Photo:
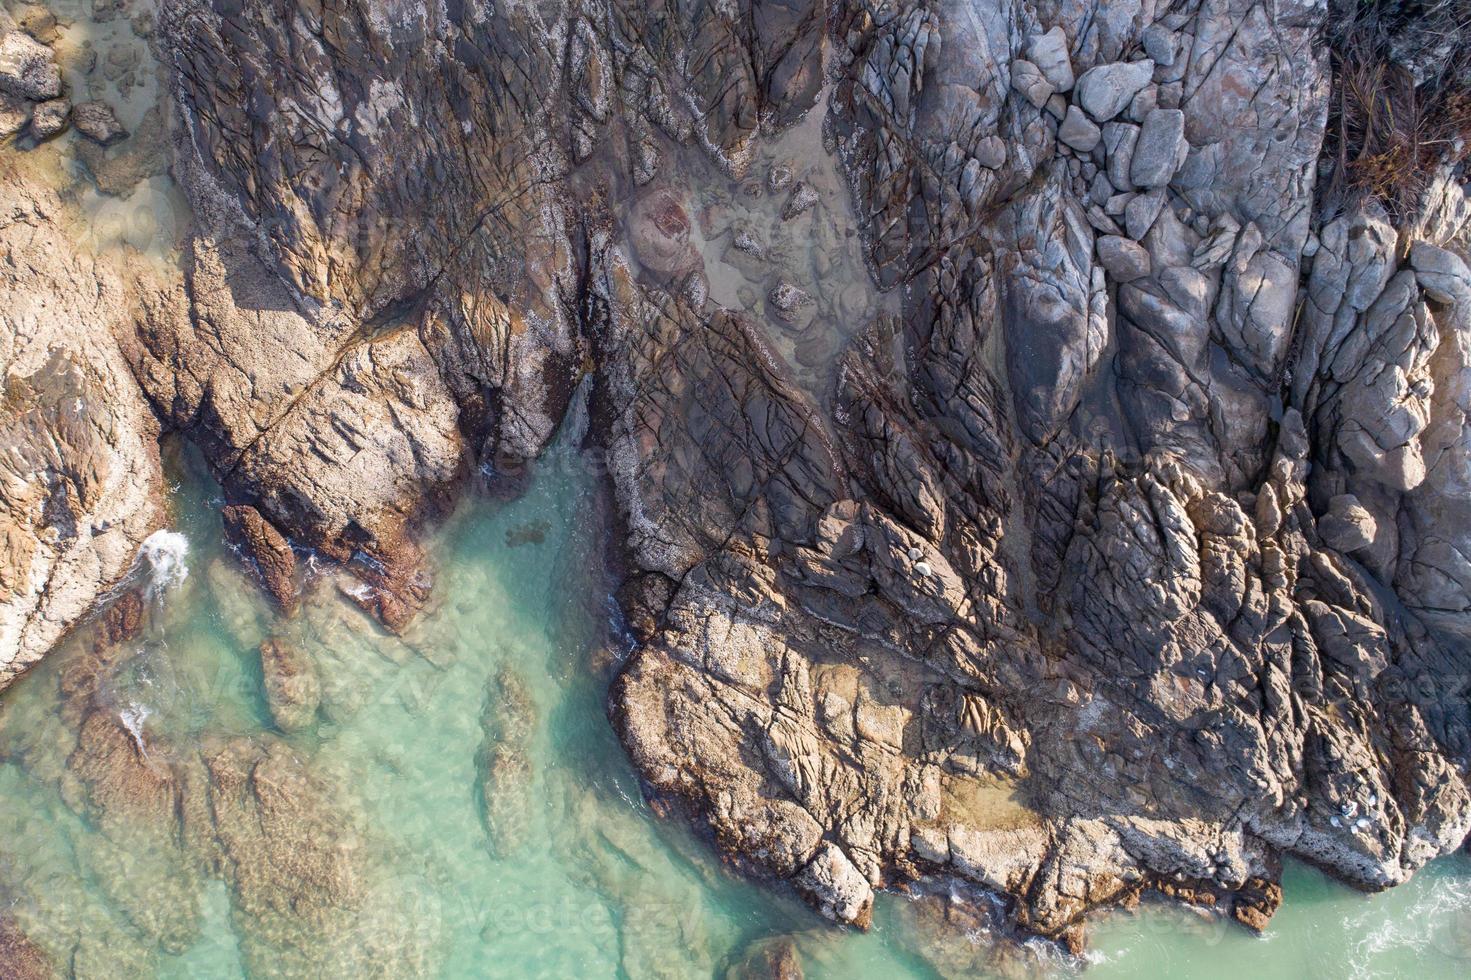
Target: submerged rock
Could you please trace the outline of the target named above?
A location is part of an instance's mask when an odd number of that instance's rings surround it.
[[[83,136],[104,147],[110,146],[128,137],[128,132],[121,124],[111,106],[103,102],[94,100],[79,103],[72,107],[71,116],[73,125]]]
[[[803,980],[804,974],[797,945],[789,936],[758,940],[743,951],[738,961],[727,968],[724,974],[724,980]]]
[[[782,211],[782,219],[790,220],[806,212],[816,206],[820,199],[815,189],[809,184],[804,181],[795,185]]]
[[[533,776],[529,744],[538,724],[536,704],[524,680],[509,667],[503,667],[487,686],[480,720],[483,737],[476,759],[480,805],[489,848],[496,857],[508,857],[523,848],[532,831],[535,802],[530,793]]]
[[[315,720],[321,697],[321,687],[315,664],[311,657],[283,640],[273,638],[265,641],[259,648],[267,702],[277,727],[286,732],[293,732],[310,726]]]
[[[646,195],[634,206],[630,219],[630,240],[640,264],[669,281],[675,281],[699,268],[703,262],[691,238],[691,222],[684,203],[678,195],[667,189],[660,189]]]
[[[768,299],[776,316],[787,323],[795,322],[801,309],[812,304],[812,297],[800,288],[788,282],[779,282],[770,292]]]
[[[13,917],[4,913],[0,918],[0,974],[12,980],[46,980],[57,975],[49,958],[44,951],[35,945],[26,937]]]

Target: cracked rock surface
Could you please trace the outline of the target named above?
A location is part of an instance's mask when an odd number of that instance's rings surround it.
[[[621,522],[613,547],[630,644],[608,711],[651,796],[695,821],[740,868],[787,883],[833,920],[866,926],[877,889],[947,881],[1003,896],[999,914],[1019,930],[1078,944],[1087,912],[1156,889],[1262,927],[1280,902],[1280,857],[1296,854],[1367,890],[1397,885],[1471,832],[1471,708],[1464,693],[1471,652],[1471,305],[1465,172],[1446,166],[1416,221],[1397,224],[1371,199],[1325,213],[1316,195],[1331,86],[1317,0],[1001,5],[906,0],[877,7],[838,0],[425,5],[391,0],[164,0],[159,43],[179,100],[173,166],[196,212],[182,281],[144,306],[126,361],[164,422],[195,440],[221,478],[262,581],[287,605],[294,547],[342,564],[362,582],[352,595],[391,629],[405,625],[434,587],[414,540],[472,466],[505,473],[546,446],[582,377]],[[825,116],[810,151],[840,160],[872,281],[897,302],[857,323],[820,384],[798,383],[766,320],[711,302],[682,160],[702,153],[798,218],[817,198],[756,165],[762,144],[811,111]],[[513,733],[486,730],[483,779],[521,781]],[[807,306],[791,284],[771,300],[779,316]],[[282,718],[312,702],[282,680]],[[228,750],[209,762],[219,783],[240,763]]]
[[[5,397],[0,408],[0,687],[7,684],[47,652],[92,605],[98,595],[128,575],[142,542],[163,524],[163,481],[158,448],[159,425],[129,369],[120,346],[133,332],[130,310],[148,281],[148,272],[78,250],[65,226],[65,210],[55,191],[21,167],[0,169],[0,303],[5,329],[0,332],[0,372]]]

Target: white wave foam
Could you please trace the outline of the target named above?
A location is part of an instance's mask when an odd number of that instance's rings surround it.
[[[120,711],[121,721],[132,737],[140,753],[146,757],[147,751],[143,735],[143,724],[152,712],[145,706],[131,702]]]
[[[190,543],[185,535],[177,531],[159,530],[150,535],[140,546],[140,556],[146,560],[150,568],[151,580],[146,591],[150,599],[157,598],[183,583],[188,575],[187,557]]]
[[[1366,977],[1374,972],[1372,968],[1378,958],[1395,951],[1407,951],[1421,958],[1433,952],[1453,959],[1464,959],[1468,951],[1460,938],[1464,933],[1466,910],[1471,907],[1471,882],[1458,877],[1433,877],[1423,872],[1424,880],[1403,886],[1413,899],[1404,911],[1386,916],[1380,903],[1346,918],[1348,932],[1362,937],[1353,945],[1352,963],[1355,970]]]

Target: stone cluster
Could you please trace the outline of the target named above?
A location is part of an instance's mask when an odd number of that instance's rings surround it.
[[[61,69],[47,40],[54,39],[58,27],[56,19],[43,5],[29,4],[22,6],[20,20],[0,9],[0,141],[19,136],[28,137],[33,143],[45,141],[62,134],[70,124],[83,136],[103,147],[112,146],[129,136],[111,106],[104,101],[91,99],[75,103],[68,96]]]

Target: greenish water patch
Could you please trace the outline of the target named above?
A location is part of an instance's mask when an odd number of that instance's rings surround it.
[[[218,491],[193,459],[177,464],[176,529],[137,570],[153,609],[140,634],[100,661],[87,628],[0,699],[0,903],[59,966],[77,976],[238,977],[251,975],[505,977],[722,977],[762,943],[791,943],[809,977],[1060,976],[1080,970],[1042,943],[1004,955],[974,922],[938,899],[883,898],[870,934],[831,930],[791,897],[730,874],[681,823],[651,814],[605,717],[606,688],[618,648],[601,556],[604,531],[593,472],[565,445],[540,466],[524,495],[510,502],[476,497],[435,534],[436,603],[402,640],[383,634],[346,599],[326,572],[297,616],[279,621],[222,543]],[[1180,909],[1151,908],[1102,920],[1087,976],[1269,976],[1464,975],[1471,869],[1460,859],[1438,864],[1404,888],[1374,897],[1359,896],[1301,868],[1289,869],[1286,904],[1265,940]],[[320,705],[313,723],[290,735],[274,730],[257,649],[269,635],[305,654],[320,680]],[[259,779],[238,820],[228,812],[229,776],[197,761],[218,758],[223,745],[251,760]],[[252,867],[296,862],[310,885],[298,892]],[[322,825],[271,800],[275,790],[306,799],[326,815]],[[81,737],[89,719],[129,733],[135,745]],[[174,796],[154,806],[149,773],[171,773]],[[319,872],[308,845],[333,840],[333,873]],[[293,762],[267,776],[258,752],[274,744]],[[133,769],[116,785],[87,767],[96,760]],[[314,797],[292,766],[330,790]]]
[[[177,468],[176,539],[160,541],[158,562],[141,559],[136,583],[153,594],[152,618],[105,669],[87,706],[135,735],[141,765],[199,776],[190,752],[233,738],[284,746],[331,787],[332,820],[361,829],[353,843],[374,853],[348,862],[362,885],[342,928],[328,924],[322,944],[362,942],[369,955],[304,964],[261,948],[259,924],[243,924],[242,905],[263,897],[219,870],[175,855],[176,831],[154,839],[158,814],[135,802],[139,779],[99,789],[80,775],[93,751],[80,743],[76,676],[96,672],[95,629],[84,629],[0,700],[0,901],[55,963],[81,976],[235,977],[268,972],[309,975],[558,976],[712,976],[761,937],[804,931],[815,969],[851,976],[862,964],[900,974],[912,971],[911,953],[886,947],[881,933],[846,944],[800,904],[732,875],[679,823],[652,817],[605,716],[611,604],[601,574],[602,530],[591,470],[566,453],[554,455],[515,501],[474,500],[445,525],[435,546],[438,603],[402,640],[385,635],[323,579],[297,617],[280,622],[222,544],[218,491],[194,459]],[[529,781],[509,787],[523,832],[493,848],[484,814],[498,784],[481,791],[487,734],[482,719],[499,714],[500,679],[516,676],[533,704],[531,725],[505,734],[529,760]],[[270,634],[308,655],[322,682],[316,723],[289,736],[273,730],[257,648]],[[291,857],[267,831],[250,845],[264,861]],[[198,788],[179,791],[186,811],[202,797]],[[309,894],[304,918],[318,915]]]
[[[1302,864],[1289,864],[1284,874],[1285,901],[1265,935],[1258,937],[1219,919],[1203,917],[1183,908],[1147,907],[1138,915],[1111,915],[1096,932],[1087,977],[1103,980],[1149,976],[1233,980],[1241,978],[1325,978],[1465,977],[1471,969],[1471,860],[1461,855],[1432,863],[1406,885],[1377,895],[1363,895]]]

